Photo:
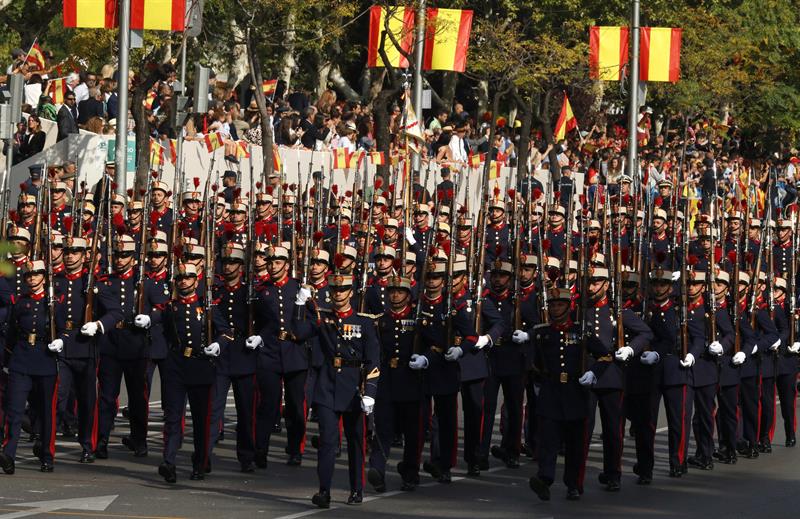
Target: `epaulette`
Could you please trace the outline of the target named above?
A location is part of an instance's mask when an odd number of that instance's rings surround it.
[[[96,282],[104,282],[108,283],[110,279],[108,275],[99,275],[95,277]]]
[[[487,297],[490,293],[490,289],[484,289],[484,291],[482,293],[482,297]]]
[[[383,311],[382,313],[377,314],[361,313],[357,313],[358,316],[370,318],[370,319],[375,320],[379,319],[380,317],[384,315]]]

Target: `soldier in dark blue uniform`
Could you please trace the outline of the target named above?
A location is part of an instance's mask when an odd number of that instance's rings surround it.
[[[781,345],[778,354],[776,377],[776,388],[780,402],[785,434],[785,443],[787,447],[793,447],[796,443],[796,405],[797,391],[798,353],[800,353],[800,344],[795,337],[793,343],[790,338],[794,335],[790,330],[792,325],[796,326],[796,322],[792,321],[790,317],[791,308],[786,300],[787,294],[786,281],[782,279],[780,284],[776,278],[775,289],[775,322],[781,334]]]
[[[511,251],[510,232],[506,219],[505,202],[504,197],[500,196],[499,189],[495,189],[495,196],[490,199],[489,204],[489,221],[486,226],[486,233],[484,244],[486,250],[484,256],[484,263],[486,270],[490,270],[493,264],[496,259],[509,260]]]
[[[163,310],[171,296],[172,290],[168,279],[167,260],[169,254],[168,245],[154,239],[149,242],[147,250],[148,271],[146,272],[145,289],[152,306],[155,310]],[[164,377],[164,364],[168,354],[168,346],[163,323],[160,319],[152,323],[149,329],[149,341],[147,375],[148,400],[152,394],[153,378],[156,369],[158,367],[162,386]]]
[[[590,298],[585,318],[588,324],[588,336],[589,349],[593,354],[595,361],[578,381],[583,385],[591,388],[589,414],[589,432],[593,431],[595,410],[599,403],[603,432],[603,453],[604,467],[599,479],[609,492],[620,490],[621,462],[624,429],[623,396],[624,375],[623,364],[643,351],[645,346],[652,340],[652,331],[629,309],[623,309],[617,315],[612,316],[608,295],[609,281],[608,268],[593,268],[590,273],[588,293],[582,296]],[[624,330],[631,335],[629,343],[617,348],[618,341],[616,321],[622,317]]]
[[[197,291],[197,271],[193,265],[179,264],[174,273],[177,296],[169,302],[163,311],[153,312],[154,317],[163,319],[170,351],[165,364],[163,389],[164,427],[164,439],[163,460],[158,469],[159,474],[169,483],[176,482],[176,457],[183,438],[182,426],[187,398],[189,403],[193,430],[193,468],[190,479],[203,480],[208,467],[210,410],[213,384],[216,378],[214,360],[233,339],[221,312],[213,311],[210,317]],[[210,327],[208,322],[209,316],[212,322]]]
[[[547,256],[556,258],[560,260],[564,258],[565,248],[567,241],[565,225],[565,219],[566,211],[564,207],[560,206],[552,206],[548,212],[548,226],[546,230],[547,242],[549,243],[542,242],[543,253]]]
[[[245,343],[249,330],[248,289],[242,280],[245,257],[244,250],[229,243],[222,251],[223,282],[214,286],[215,313],[220,315],[226,322],[233,339],[222,351],[216,362],[216,382],[214,386],[213,403],[211,418],[212,429],[209,444],[209,456],[218,437],[218,427],[213,427],[223,419],[229,388],[233,387],[237,418],[236,455],[239,462],[241,471],[246,473],[254,471],[255,449],[255,376],[258,353]]]
[[[152,209],[148,218],[150,227],[155,226],[159,231],[170,232],[173,224],[173,209],[169,206],[170,198],[168,194],[170,190],[167,184],[161,181],[153,181],[151,188],[151,195],[150,204]]]
[[[201,204],[203,199],[202,194],[198,191],[188,191],[183,193],[182,209],[178,225],[182,235],[188,237],[199,239],[201,234],[202,225],[201,210]]]
[[[338,423],[341,418],[347,441],[350,491],[347,504],[360,504],[363,499],[363,480],[365,415],[373,412],[380,369],[380,346],[373,317],[355,313],[351,305],[353,277],[336,274],[329,277],[332,305],[331,310],[320,309],[304,318],[301,314],[311,293],[306,287],[298,290],[295,302],[299,319],[293,320],[298,339],[305,340],[316,334],[320,339],[313,344],[320,350],[313,353],[313,368],[317,371],[313,393],[313,404],[319,416],[320,440],[317,471],[319,480],[319,492],[313,496],[312,502],[320,508],[329,508],[331,499],[330,492],[339,437]]]
[[[402,491],[414,490],[419,480],[419,454],[423,440],[421,436],[421,403],[423,396],[421,376],[408,366],[413,353],[415,336],[414,304],[410,278],[395,276],[388,281],[390,309],[379,318],[378,331],[381,344],[381,376],[378,383],[375,412],[375,427],[369,463],[368,480],[378,493],[386,490],[385,473],[391,445],[396,430],[401,431],[404,442],[402,460],[397,466],[402,479]]]
[[[63,340],[56,338],[64,327],[63,307],[56,305],[53,320],[57,330],[51,330],[51,320],[46,287],[46,269],[44,261],[38,260],[26,264],[24,271],[26,293],[14,302],[9,319],[9,326],[6,344],[6,352],[10,357],[7,362],[9,373],[6,401],[5,439],[0,454],[0,467],[7,474],[15,474],[15,457],[27,400],[31,401],[38,419],[37,433],[42,445],[36,454],[40,458],[42,472],[52,472],[55,452],[55,436],[56,430],[55,413],[58,380],[57,353],[63,351]]]
[[[266,466],[266,457],[269,449],[271,433],[279,416],[282,382],[284,394],[284,418],[287,429],[287,440],[288,466],[301,466],[305,440],[306,410],[305,389],[308,367],[308,351],[305,343],[296,339],[291,329],[295,309],[293,303],[300,289],[300,284],[289,276],[289,243],[267,248],[267,267],[270,279],[259,293],[255,316],[261,327],[257,334],[247,338],[246,345],[251,348],[259,348],[256,373],[260,399],[257,410],[256,429],[256,463],[260,466]]]
[[[768,307],[770,318],[779,338],[769,346],[769,351],[761,351],[762,369],[761,392],[761,410],[759,428],[759,438],[757,447],[760,453],[771,453],[771,444],[774,433],[776,417],[776,378],[782,349],[786,350],[789,340],[789,324],[783,306],[787,289],[786,279],[779,277],[774,277],[771,284],[772,298],[771,302],[773,306]],[[777,262],[781,260],[776,254],[773,261]],[[791,225],[791,221],[785,220],[780,222],[787,222]]]
[[[387,284],[392,275],[395,257],[397,254],[396,248],[386,245],[377,245],[374,250],[375,269],[374,273],[368,281],[368,287],[365,294],[366,300],[366,311],[373,314],[379,314],[384,312],[389,305]]]
[[[554,482],[558,454],[563,444],[565,457],[564,482],[567,488],[567,499],[578,500],[583,491],[583,480],[586,462],[588,391],[578,381],[581,376],[583,351],[580,326],[570,319],[570,310],[572,295],[570,289],[551,289],[548,293],[548,309],[549,323],[536,325],[531,332],[536,366],[542,375],[541,388],[537,399],[538,433],[538,472],[528,480],[530,487],[541,500],[550,500],[550,487]],[[597,354],[605,354],[605,350],[598,341],[586,341],[586,347],[595,348]]]

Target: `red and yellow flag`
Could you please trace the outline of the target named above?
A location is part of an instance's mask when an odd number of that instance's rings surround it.
[[[642,27],[640,35],[640,57],[639,61],[640,73],[640,80],[654,82],[678,82],[680,75],[680,54],[682,30],[678,28],[656,28]]]
[[[117,0],[63,0],[63,17],[64,27],[93,28],[113,28],[117,26],[117,14],[116,10],[117,4]]]
[[[554,132],[554,140],[557,142],[565,138],[567,133],[577,127],[577,120],[574,114],[566,94],[565,92],[561,112],[559,118],[558,118]]]
[[[282,171],[282,160],[280,154],[277,149],[273,149],[273,170],[276,171]]]
[[[404,52],[411,54],[414,41],[415,12],[412,7],[389,7],[389,14],[388,30],[399,43]],[[368,45],[368,54],[367,67],[384,67],[385,65],[379,51],[382,33],[387,15],[387,9],[380,6],[375,5],[370,8],[370,23]],[[387,33],[383,47],[391,66],[398,68],[409,68],[408,59],[396,48]]]
[[[470,154],[468,162],[470,167],[474,168],[478,168],[483,161],[484,163],[486,156],[485,152],[484,154]]]
[[[385,164],[385,156],[384,152],[370,152],[369,155],[370,161],[373,165],[378,166]]]
[[[616,81],[621,79],[623,67],[628,63],[628,53],[629,29],[625,27],[610,27],[592,26],[590,30],[590,78],[594,79]]]
[[[35,70],[44,70],[46,65],[45,58],[42,50],[38,43],[35,40],[26,57],[26,62],[31,64],[35,67]]]
[[[427,22],[423,66],[423,70],[444,70],[460,72],[465,72],[468,46],[472,23],[473,11],[469,10],[429,8],[427,12]]]
[[[351,153],[350,153],[348,157],[347,162],[348,169],[358,169],[361,163],[365,156],[365,150],[357,150]]]
[[[169,142],[170,161],[174,164],[176,163],[177,157],[177,139],[170,139]]]
[[[48,84],[46,93],[50,96],[54,104],[63,104],[65,95],[68,91],[68,88],[66,78],[57,78],[55,79],[51,79]]]
[[[277,79],[273,79],[271,80],[264,80],[262,84],[262,91],[265,96],[271,96],[275,94],[277,85]]]
[[[184,31],[186,13],[185,0],[131,0],[131,29],[159,30],[164,31],[175,31],[180,32]]]
[[[159,167],[163,165],[165,161],[164,153],[164,149],[157,140],[151,137],[150,140],[150,167],[154,169]]]
[[[212,153],[217,149],[224,146],[224,141],[222,136],[220,132],[212,132],[204,137],[204,141],[208,151]]]
[[[501,169],[503,165],[501,161],[491,161],[490,164],[489,175],[489,179],[496,179],[500,178],[501,173]]]
[[[237,159],[250,158],[250,154],[248,144],[245,140],[240,140],[236,142],[235,155]]]
[[[147,92],[146,97],[142,102],[146,110],[153,110],[153,105],[156,99],[157,95],[155,91],[151,90]]]
[[[349,154],[347,148],[336,148],[332,150],[333,156],[333,169],[346,169],[349,167],[348,162]]]

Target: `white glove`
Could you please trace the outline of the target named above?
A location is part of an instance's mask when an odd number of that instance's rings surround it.
[[[450,347],[445,354],[444,358],[449,361],[455,361],[459,359],[463,355],[463,351],[461,347],[456,346],[454,347]]]
[[[419,370],[428,368],[428,359],[424,356],[416,354],[413,354],[409,363],[409,367],[414,370]]]
[[[415,239],[413,230],[409,227],[405,227],[405,235],[406,241],[410,244],[408,245],[414,246],[416,243],[416,239]]]
[[[732,359],[733,364],[738,366],[744,363],[746,359],[745,353],[740,351],[740,352],[735,353]]]
[[[713,341],[712,343],[708,345],[708,351],[712,354],[718,356],[723,354],[723,348],[721,344],[717,341]]]
[[[521,330],[515,330],[512,335],[512,342],[519,344],[526,343],[529,339],[529,334]]]
[[[214,357],[218,357],[220,354],[220,345],[216,342],[214,342],[203,349],[204,353],[209,356]]]
[[[300,306],[305,305],[306,301],[311,297],[311,290],[305,287],[301,287],[298,292],[296,298],[295,303]]]
[[[796,353],[800,352],[800,342],[795,342],[787,349],[792,353]]]
[[[90,336],[96,336],[98,329],[98,322],[90,322],[83,325],[80,330],[83,335]]]
[[[694,365],[695,361],[693,354],[689,353],[687,353],[684,359],[680,361],[680,365],[683,367],[690,367]]]
[[[263,344],[263,339],[258,335],[253,335],[246,339],[245,345],[248,349],[255,350]]]
[[[135,316],[134,321],[134,325],[139,328],[148,329],[151,325],[151,319],[149,315],[140,314]]]
[[[634,355],[634,350],[629,346],[624,346],[620,348],[615,352],[615,358],[620,361],[624,362]]]
[[[371,414],[374,408],[375,402],[374,398],[369,396],[365,395],[361,397],[361,408],[363,412],[367,415]]]
[[[641,354],[640,358],[640,362],[645,365],[653,365],[659,362],[660,358],[659,354],[654,351],[646,351]]]
[[[484,348],[486,346],[491,344],[491,338],[487,335],[483,335],[479,336],[476,342],[475,347],[480,350]]]
[[[595,374],[591,371],[586,371],[579,379],[579,384],[583,386],[591,386],[597,383],[597,379]]]
[[[681,275],[680,271],[676,271],[672,273],[672,281],[677,281],[679,280]]]
[[[48,344],[48,348],[51,352],[58,353],[62,353],[64,344],[62,339],[55,339],[54,341]]]
[[[781,344],[781,340],[779,339],[769,347],[771,351],[776,351],[779,347]]]
[[[759,345],[755,344],[751,352],[751,355],[755,355],[758,351],[758,346]]]

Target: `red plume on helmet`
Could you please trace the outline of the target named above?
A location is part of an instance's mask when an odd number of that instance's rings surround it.
[[[73,230],[74,220],[72,216],[66,216],[63,221],[63,226],[67,234],[72,234]]]
[[[714,261],[715,263],[719,263],[722,259],[723,253],[722,247],[721,246],[717,246],[715,247],[714,256]]]
[[[498,198],[500,194],[500,188],[497,186],[496,185],[493,189],[493,193],[495,198]]]
[[[657,196],[654,200],[654,204],[655,206],[660,208],[661,207],[663,203],[663,199],[661,196]]]
[[[382,177],[377,177],[375,180],[374,186],[375,190],[376,191],[382,188],[384,181]]]
[[[390,183],[387,189],[389,193],[394,193],[395,191],[395,185],[392,183]]]
[[[111,188],[112,192],[116,192],[118,186],[116,182],[112,182],[111,184]]]
[[[334,264],[337,268],[341,269],[344,264],[345,260],[346,259],[344,255],[340,253],[336,253],[334,257]]]
[[[384,237],[385,233],[385,227],[381,224],[376,224],[375,229],[377,235],[380,241],[381,240],[382,241]]]
[[[298,220],[299,221],[296,221],[294,225],[295,229],[296,232],[301,233],[303,232],[303,229],[302,222]]]
[[[579,197],[579,201],[581,205],[581,206],[586,207],[586,197],[584,194],[580,194]]]
[[[691,254],[688,257],[687,263],[691,266],[695,266],[699,263],[699,259],[697,255]]]
[[[159,175],[158,171],[154,171],[156,170],[152,171],[151,170],[151,175],[153,179],[158,179]]]
[[[218,187],[219,187],[217,183],[215,183],[211,185],[211,190],[216,193],[217,189],[218,191]]]
[[[133,198],[134,193],[134,189],[132,188],[130,188],[126,190],[127,195],[129,198]]]
[[[538,188],[534,188],[532,191],[534,201],[541,197],[542,193],[542,190]]]
[[[338,195],[339,188],[337,184],[333,184],[331,187],[331,191],[334,195]]]
[[[200,180],[199,177],[194,177],[193,180],[193,184],[196,190],[197,189],[198,189],[200,184]]]
[[[18,223],[19,221],[19,215],[16,209],[9,209],[8,213],[9,217],[9,220],[13,222],[14,223]]]
[[[257,181],[255,184],[257,190],[261,190],[263,183],[261,181]]]
[[[122,213],[118,213],[113,216],[112,222],[115,229],[118,233],[124,234],[127,230]]]
[[[440,245],[442,249],[449,259],[450,256],[451,250],[451,240],[444,238],[441,244]]]
[[[183,253],[183,249],[182,245],[174,245],[172,249],[173,255],[176,261],[180,261],[181,258]]]
[[[342,241],[345,241],[349,239],[351,231],[350,225],[346,223],[342,223],[341,228],[341,237]]]
[[[272,196],[274,191],[274,186],[270,185],[265,188],[265,192],[269,195]]]

